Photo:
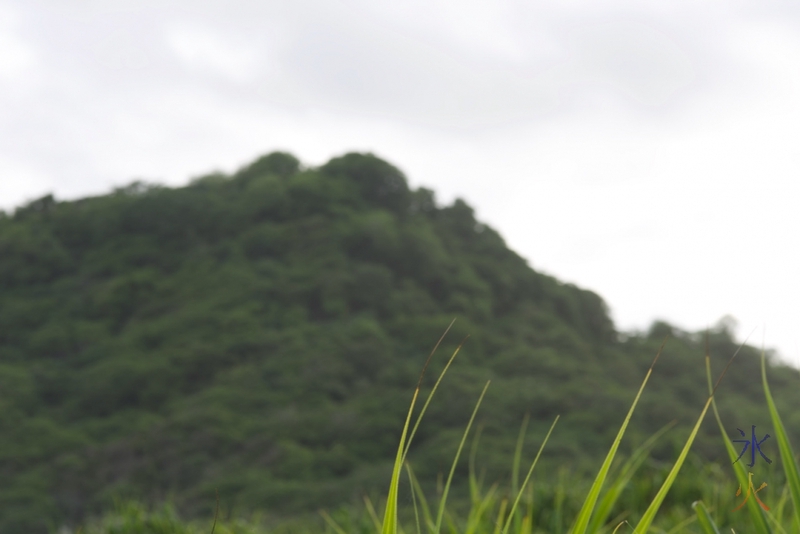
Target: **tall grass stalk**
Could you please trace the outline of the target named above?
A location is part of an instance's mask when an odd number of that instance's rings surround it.
[[[692,507],[695,511],[698,519],[698,523],[704,534],[720,534],[720,533],[709,512],[702,501],[695,501],[692,505]]]
[[[597,506],[588,527],[588,532],[593,533],[598,532],[606,522],[614,506],[636,472],[646,459],[658,440],[662,436],[678,422],[674,419],[654,434],[635,450],[624,464]]]
[[[713,400],[716,390],[738,352],[738,349],[730,359],[727,364],[710,393],[705,405],[682,450],[679,456],[666,478],[661,487],[642,516],[634,530],[634,534],[646,534],[652,523],[658,511],[681,468],[692,445],[707,412]]]
[[[761,365],[762,383],[767,403],[768,408],[776,437],[784,471],[794,507],[795,517],[795,522],[800,512],[800,475],[795,457],[790,444],[785,428],[775,405],[774,400],[771,394],[766,375],[765,355],[762,349],[761,360]]]
[[[517,441],[516,443],[512,466],[511,489],[511,493],[512,495],[517,493],[519,485],[519,472],[521,460],[521,455],[530,415],[529,413],[526,413],[523,419]]]
[[[413,501],[417,502],[422,510],[423,517],[426,528],[430,533],[434,528],[434,523],[430,509],[430,508],[418,480],[414,474],[409,462],[405,464],[410,481]]]
[[[428,397],[408,439],[406,440],[411,419],[425,373],[433,356],[454,323],[455,318],[449,325],[436,344],[427,359],[423,368],[412,398],[408,412],[401,435],[395,460],[381,530],[381,534],[398,534],[398,511],[397,506],[400,476],[407,452],[421,419],[441,380],[463,344],[458,346],[440,375],[434,387]]]
[[[444,515],[446,503],[455,470],[462,450],[470,429],[472,425],[477,412],[488,388],[491,381],[487,381],[476,404],[469,421],[458,448],[447,479],[442,497],[440,501],[436,522],[433,534],[438,534],[441,530],[441,526]]]
[[[549,438],[560,417],[557,415],[543,441],[520,489],[517,494],[503,529],[503,534],[507,534],[511,521],[513,518],[523,492],[529,481],[533,473],[534,469]]]
[[[709,394],[712,395],[712,405],[714,414],[723,439],[728,456],[733,466],[735,475],[741,487],[748,488],[749,480],[748,473],[743,464],[736,461],[738,456],[732,442],[728,436],[718,411],[715,400],[713,398],[713,390],[709,351],[707,337],[706,340],[706,347],[705,362],[707,381]],[[757,534],[773,534],[765,513],[753,498],[746,503],[749,516],[750,516]],[[734,354],[734,358],[743,347],[747,340],[747,337]]]
[[[600,492],[608,474],[622,438],[626,430],[635,408],[648,381],[652,373],[654,367],[660,356],[667,340],[665,339],[662,343],[640,387],[617,435],[602,465],[576,518],[572,530],[572,534],[585,534],[596,505]]]

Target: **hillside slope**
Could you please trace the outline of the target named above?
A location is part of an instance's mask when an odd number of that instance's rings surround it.
[[[401,171],[372,155],[348,154],[318,168],[304,169],[292,155],[273,152],[231,176],[209,175],[177,189],[134,184],[104,196],[62,203],[46,196],[0,219],[0,448],[2,532],[42,532],[107,508],[116,496],[156,501],[171,497],[189,514],[208,513],[217,488],[232,510],[273,509],[286,513],[336,505],[386,485],[386,473],[413,388],[429,350],[453,318],[458,318],[429,374],[428,383],[458,342],[470,336],[417,438],[411,460],[425,481],[446,467],[478,392],[488,378],[494,381],[481,412],[484,432],[479,460],[491,476],[506,476],[521,419],[531,414],[530,440],[536,442],[557,413],[563,417],[548,452],[551,464],[590,465],[608,446],[669,325],[656,324],[649,334],[618,336],[600,296],[534,271],[461,201],[442,208],[428,189],[410,190]],[[698,414],[706,395],[700,337],[674,331],[640,409],[628,446],[675,418],[688,425]],[[746,347],[719,393],[722,412],[732,429],[767,424],[757,377],[757,352]],[[789,428],[800,429],[798,375],[788,368],[775,368],[770,374]],[[716,370],[736,349],[731,337],[722,329],[709,337]],[[706,457],[724,456],[715,426],[707,425],[697,450]],[[668,439],[658,454],[673,454]]]

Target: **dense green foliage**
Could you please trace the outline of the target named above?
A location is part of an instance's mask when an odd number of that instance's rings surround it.
[[[430,348],[454,317],[458,318],[431,370],[467,335],[471,336],[420,429],[409,457],[423,483],[431,484],[447,467],[476,397],[488,377],[493,381],[479,414],[483,432],[478,462],[490,480],[506,477],[521,420],[530,413],[529,441],[539,440],[557,413],[563,417],[549,444],[543,467],[568,464],[576,474],[597,467],[665,333],[673,334],[621,449],[628,450],[674,418],[680,423],[655,450],[652,473],[685,437],[706,398],[702,338],[657,322],[648,333],[618,335],[599,296],[534,271],[460,200],[442,208],[427,189],[410,190],[400,170],[371,155],[349,154],[308,170],[289,154],[271,153],[231,176],[210,175],[177,189],[134,184],[105,196],[61,203],[48,196],[0,218],[0,467],[0,531],[34,533],[77,522],[109,508],[116,497],[155,503],[171,498],[185,515],[210,517],[218,489],[228,515],[260,509],[282,516],[349,503],[385,488],[409,398]],[[732,432],[755,424],[768,433],[769,420],[758,380],[757,352],[746,346],[718,392],[720,413]],[[769,372],[773,393],[795,443],[800,435],[798,372],[773,365]],[[736,348],[727,330],[718,327],[708,339],[716,373]],[[694,446],[701,458],[727,460],[716,429],[709,423]],[[692,498],[690,483],[675,499]],[[455,479],[463,488],[464,470]]]

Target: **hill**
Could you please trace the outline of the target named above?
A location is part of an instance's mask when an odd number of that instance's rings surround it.
[[[344,503],[384,488],[406,408],[428,352],[453,318],[457,319],[429,373],[429,382],[461,339],[470,336],[419,433],[411,458],[421,479],[431,482],[448,464],[477,395],[488,378],[493,382],[479,416],[484,427],[479,462],[490,478],[506,477],[521,420],[530,413],[529,442],[533,448],[557,413],[563,418],[548,448],[546,465],[592,466],[607,449],[665,333],[673,334],[640,407],[627,449],[675,418],[679,424],[654,455],[670,456],[706,398],[702,337],[657,322],[648,333],[617,333],[600,296],[535,271],[461,200],[441,207],[429,189],[410,190],[400,170],[370,154],[346,154],[318,168],[305,168],[290,154],[272,152],[230,176],[213,173],[178,189],[136,183],[107,195],[63,203],[47,196],[0,218],[0,468],[0,532],[44,532],[109,508],[114,498],[134,498],[152,503],[171,497],[187,515],[209,514],[217,489],[232,514],[261,508],[285,515]],[[730,427],[767,429],[768,419],[757,379],[758,351],[745,347],[719,392],[722,415]],[[789,429],[800,429],[798,372],[771,364],[772,387]],[[737,347],[729,333],[721,327],[709,335],[713,367],[718,372]],[[716,426],[708,424],[695,448],[703,459],[725,458]]]

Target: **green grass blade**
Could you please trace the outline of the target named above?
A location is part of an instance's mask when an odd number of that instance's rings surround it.
[[[491,381],[487,381],[476,404],[461,440],[451,467],[439,506],[434,532],[434,534],[439,534],[444,514],[446,502],[454,473],[464,445],[476,415]]]
[[[709,397],[677,460],[670,471],[661,487],[643,515],[638,525],[634,530],[634,534],[645,534],[650,527],[662,503],[679,472],[683,464],[697,434],[713,397]]]
[[[691,505],[697,516],[697,520],[704,534],[720,534],[718,529],[707,509],[702,501],[696,501]]]
[[[649,438],[633,452],[631,456],[622,466],[619,473],[608,490],[598,504],[589,524],[588,532],[593,533],[598,531],[606,522],[614,506],[625,488],[634,474],[644,462],[660,437],[673,427],[678,422],[673,420],[659,430]]]
[[[689,517],[680,522],[680,523],[668,531],[667,534],[675,534],[683,532],[687,526],[697,521],[698,518],[695,516],[689,516]]]
[[[516,444],[512,467],[511,494],[514,495],[518,492],[519,480],[519,471],[521,460],[521,455],[525,436],[529,420],[529,413],[525,413]]]
[[[619,529],[624,525],[629,525],[628,521],[627,520],[623,520],[616,526],[612,534],[616,534]]]
[[[566,498],[566,471],[562,466],[559,470],[558,481],[554,497],[554,504],[555,532],[562,532],[564,521],[563,517],[564,515],[563,511],[565,498]],[[532,506],[529,515],[532,516]]]
[[[487,493],[480,501],[476,508],[475,506],[471,509],[470,514],[464,534],[473,534],[478,531],[485,512],[493,506],[495,501],[494,497],[498,488],[497,484],[494,484],[487,492]]]
[[[371,520],[374,526],[377,533],[381,533],[381,523],[376,512],[371,500],[368,496],[364,496],[364,501],[366,509]]]
[[[469,477],[470,497],[472,504],[468,515],[466,528],[463,534],[474,534],[481,525],[482,518],[487,509],[493,506],[495,501],[494,495],[498,488],[498,484],[492,485],[486,495],[482,496],[483,473],[480,479],[475,476],[475,460],[477,453],[478,445],[483,429],[483,425],[479,425],[473,438],[470,451],[469,462]]]
[[[507,507],[508,500],[504,498],[501,502],[496,523],[492,534],[501,534],[501,530],[504,523],[503,519],[505,516],[505,511]]]
[[[400,473],[403,462],[406,438],[410,422],[414,407],[419,391],[419,386],[413,395],[401,436],[393,468],[384,517],[381,530],[382,534],[397,534],[397,501],[399,486]]]
[[[455,522],[450,512],[446,512],[445,517],[446,523],[450,534],[458,534],[458,530],[456,526]]]
[[[333,519],[326,511],[322,510],[320,513],[330,528],[337,534],[347,534]]]
[[[219,513],[220,503],[219,494],[218,490],[215,490],[216,500],[215,512],[211,531],[211,534],[214,534],[218,519]]]
[[[786,431],[776,407],[767,382],[766,373],[765,355],[762,350],[761,363],[762,382],[770,416],[772,421],[787,482],[789,486],[791,496],[794,507],[795,516],[800,515],[800,474]]]
[[[561,416],[556,416],[556,417],[544,439],[521,487],[517,494],[514,502],[503,529],[503,534],[507,534],[511,522],[513,518],[523,492],[529,481],[540,456],[552,432],[560,417]],[[504,506],[500,508],[502,513]]]
[[[585,534],[601,490],[609,471],[623,436],[638,402],[649,378],[667,340],[665,340],[649,368],[623,423],[605,459],[575,520],[574,526],[572,529],[572,534]]]
[[[416,492],[414,487],[412,478],[408,463],[405,463],[406,466],[410,484],[411,488],[412,501],[415,517],[415,521],[417,530],[417,534],[421,534],[420,520],[419,515],[419,510],[417,504]]]
[[[627,524],[626,517],[630,515],[630,511],[623,511],[605,525],[600,527],[597,531],[591,533],[594,534],[605,534],[611,531],[611,527],[614,526],[619,527],[620,524]]]
[[[481,500],[480,492],[482,483],[478,481],[477,477],[475,475],[475,459],[477,454],[478,444],[482,433],[483,425],[479,425],[473,438],[471,445],[469,459],[469,478],[470,496],[473,506],[477,505]]]
[[[780,523],[779,520],[771,515],[767,514],[767,517],[771,520],[775,527],[778,533],[779,534],[787,534],[786,530],[783,527]]]
[[[455,320],[453,320],[437,342],[427,359],[422,371],[410,405],[401,436],[393,468],[381,532],[385,534],[398,534],[397,505],[400,476],[407,452],[420,421],[438,386],[447,370],[463,344],[459,345],[438,378],[435,386],[428,397],[410,435],[408,433],[410,422],[421,387],[422,379],[429,363],[440,344],[452,326]]]
[[[774,507],[773,516],[779,524],[784,520],[784,514],[785,506],[787,502],[789,494],[789,486],[784,484],[784,489],[782,490],[780,500],[779,498],[778,504]]]
[[[650,527],[661,505],[679,472],[685,460],[707,412],[714,398],[715,391],[731,364],[738,352],[738,349],[731,358],[712,389],[703,409],[678,458],[670,471],[661,487],[643,515],[638,525],[634,530],[634,534],[645,534]]]
[[[528,523],[529,527],[532,527],[532,523],[534,512],[534,492],[533,483],[529,483],[526,487],[526,496],[525,503],[527,510],[523,516],[523,522],[526,517],[530,519]],[[556,518],[561,512],[557,503],[556,508]],[[557,526],[557,531],[560,531],[560,527]],[[558,496],[555,498],[558,499]]]
[[[417,478],[416,478],[410,465],[407,461],[405,465],[412,486],[412,490],[416,496],[422,511],[424,521],[429,532],[433,531],[434,524],[428,503]]]
[[[742,462],[736,462],[738,455],[736,450],[726,432],[717,408],[715,401],[712,396],[712,403],[713,411],[719,427],[726,449],[737,479],[741,487],[747,487],[749,482],[748,473]],[[769,524],[766,515],[754,499],[749,499],[746,504],[747,509],[757,533],[758,534],[772,534],[772,529]],[[713,391],[709,354],[706,354],[706,371],[708,384],[709,394]]]
[[[426,411],[443,378],[457,355],[460,351],[466,339],[464,339],[455,350],[446,364],[439,376],[427,398],[415,422],[402,457],[402,463],[404,463],[412,441],[417,431],[421,421]],[[416,387],[420,388],[421,384]]]

